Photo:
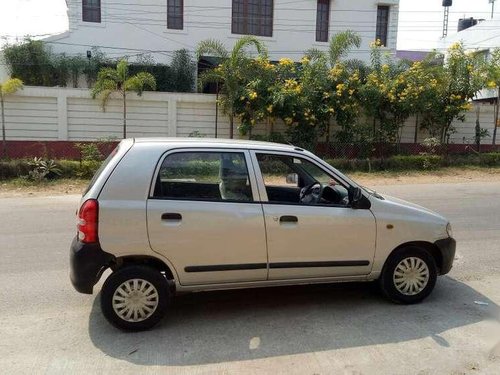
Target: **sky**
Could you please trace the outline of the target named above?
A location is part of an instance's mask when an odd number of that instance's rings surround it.
[[[14,41],[16,37],[46,35],[62,32],[68,28],[65,0],[0,0],[0,37],[7,37],[10,41]],[[441,5],[442,0],[400,0],[400,6],[398,40],[398,49],[426,50],[432,49],[442,33],[443,9]],[[491,15],[491,4],[486,0],[453,0],[453,5],[450,9],[449,34],[456,32],[457,23],[459,18],[466,17],[484,18],[489,19]],[[500,17],[500,0],[497,0],[495,16]],[[1,39],[0,45],[4,43]]]

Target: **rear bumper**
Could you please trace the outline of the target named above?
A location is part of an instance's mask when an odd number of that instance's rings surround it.
[[[456,240],[450,237],[448,238],[439,240],[435,242],[435,246],[436,245],[440,251],[442,259],[442,265],[440,270],[440,274],[442,275],[446,274],[451,270],[453,263],[455,255],[456,247]]]
[[[73,286],[78,292],[86,294],[92,294],[93,290],[93,286],[97,283],[102,273],[110,264],[114,260],[114,256],[103,251],[98,243],[92,244],[86,244],[81,242],[75,237],[72,242],[70,250],[70,279]]]

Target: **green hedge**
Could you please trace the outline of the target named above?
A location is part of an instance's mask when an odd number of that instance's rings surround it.
[[[52,176],[58,178],[84,178],[86,179],[91,178],[100,165],[100,162],[92,161],[84,161],[82,162],[70,160],[58,160],[56,162],[57,166],[61,173],[57,176]],[[29,165],[30,160],[24,159],[17,159],[19,160],[0,161],[0,180],[16,178],[26,176],[32,168]]]
[[[416,155],[394,156],[383,159],[325,159],[329,164],[342,171],[347,172],[359,171],[363,172],[390,171],[418,171],[433,170],[444,167],[476,166],[487,167],[500,167],[500,153],[485,153],[478,155],[454,155],[447,157],[436,155]],[[60,160],[55,162],[62,173],[57,177],[64,178],[91,178],[100,165],[99,161],[84,161]],[[0,180],[15,178],[28,175],[31,168],[27,159],[18,159],[20,160],[0,161]],[[203,162],[192,161],[188,163],[191,175],[218,175],[219,162]],[[280,173],[282,165],[276,164],[268,171],[263,171],[270,173]],[[169,176],[177,176],[181,171],[171,170]],[[182,173],[186,172],[184,166]]]
[[[390,157],[383,159],[325,159],[329,164],[342,171],[350,172],[359,171],[363,172],[376,171],[416,171],[433,170],[444,167],[476,166],[487,167],[500,167],[500,153],[485,153],[478,155],[454,155],[446,157],[438,155],[399,155]]]

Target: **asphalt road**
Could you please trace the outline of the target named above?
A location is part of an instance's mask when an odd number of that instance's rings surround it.
[[[350,284],[275,288],[191,294],[177,298],[168,316],[151,332],[125,333],[110,327],[101,315],[96,297],[79,294],[73,290],[68,277],[68,247],[75,230],[75,212],[78,196],[12,198],[0,199],[0,374],[116,373],[125,374],[173,373],[192,374],[500,374],[500,183],[483,183],[383,186],[380,191],[421,204],[442,213],[451,220],[458,244],[455,267],[448,276],[440,278],[433,294],[424,303],[413,306],[400,306],[386,302],[371,284]]]

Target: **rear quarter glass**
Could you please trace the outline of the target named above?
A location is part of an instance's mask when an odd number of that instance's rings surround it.
[[[89,184],[82,194],[83,196],[87,194],[87,193],[92,187],[94,185],[98,178],[105,168],[109,163],[117,154],[120,147],[120,143],[108,156],[103,162],[92,178]]]

